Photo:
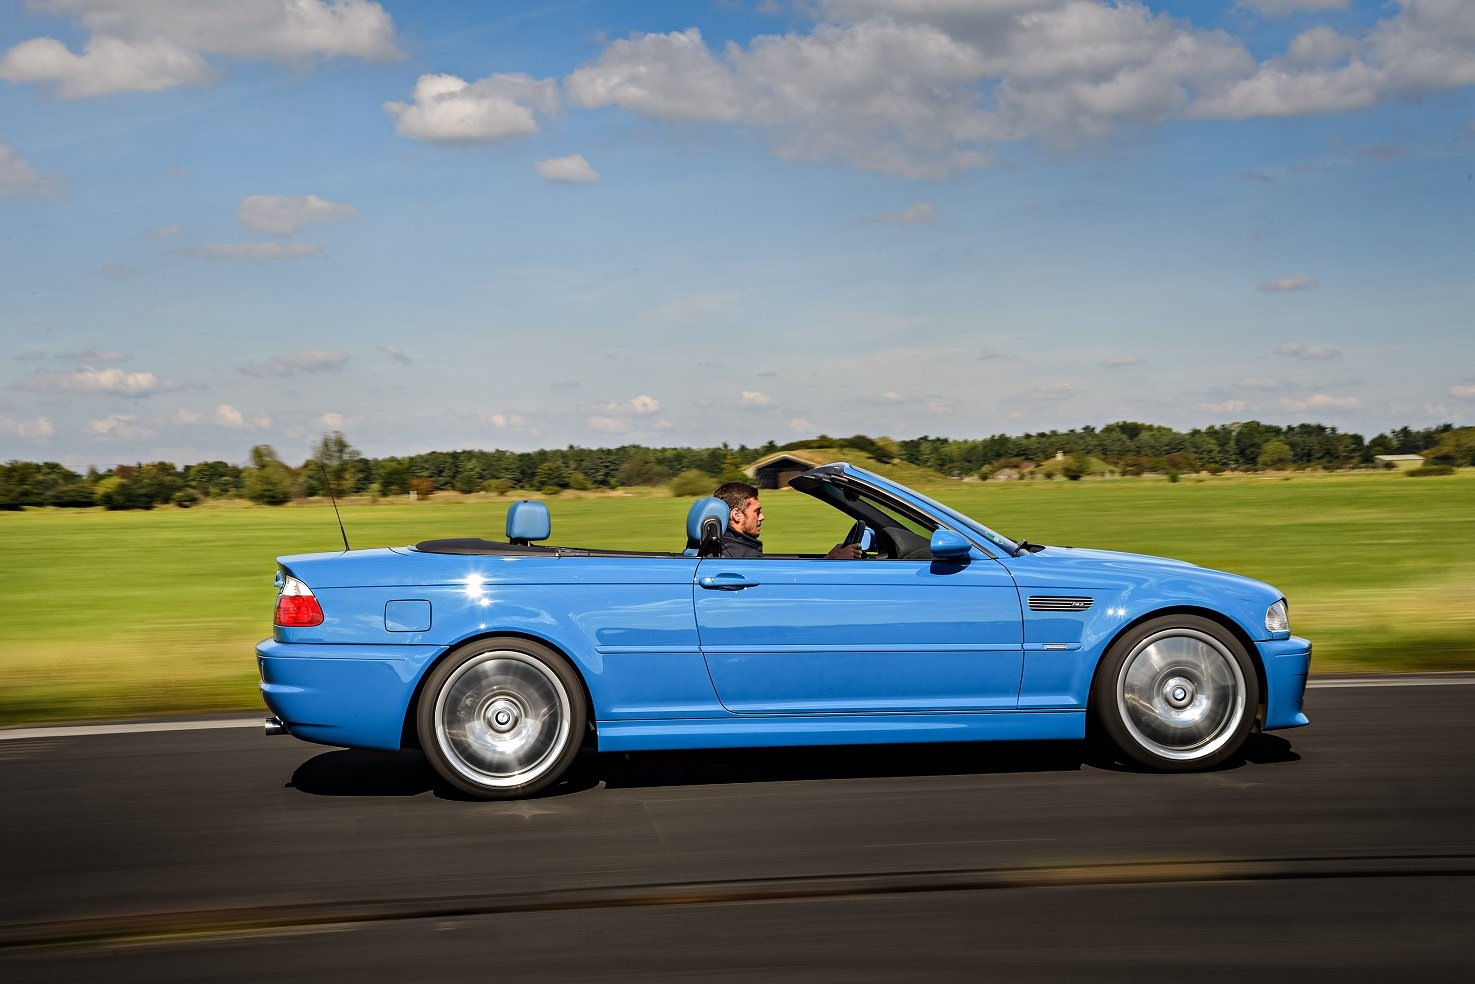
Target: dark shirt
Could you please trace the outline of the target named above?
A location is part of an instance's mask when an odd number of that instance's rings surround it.
[[[760,540],[729,528],[723,535],[721,557],[733,559],[761,559],[763,555],[763,547]]]

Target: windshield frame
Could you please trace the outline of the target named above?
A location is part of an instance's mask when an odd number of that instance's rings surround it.
[[[817,494],[819,486],[853,486],[878,499],[885,500],[910,512],[920,512],[931,520],[966,537],[992,559],[994,549],[1011,556],[1017,555],[1020,548],[1017,543],[958,511],[923,494],[871,472],[845,462],[839,462],[812,469],[790,480],[789,487],[826,502],[826,497]]]

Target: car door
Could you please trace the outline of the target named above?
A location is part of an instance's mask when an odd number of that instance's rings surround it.
[[[977,556],[963,562],[924,560],[828,560],[812,558],[708,559],[698,564],[693,591],[700,645],[723,706],[736,713],[879,713],[980,710],[1016,707],[1022,671],[1022,630],[1019,597],[1010,574],[997,561]]]

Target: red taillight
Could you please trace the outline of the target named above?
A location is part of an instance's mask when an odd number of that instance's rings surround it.
[[[283,581],[276,603],[274,621],[277,626],[290,627],[308,627],[320,625],[324,620],[324,614],[317,600],[307,585],[296,578],[286,577]]]

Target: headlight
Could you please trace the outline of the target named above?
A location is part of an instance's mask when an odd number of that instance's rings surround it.
[[[1288,612],[1286,602],[1282,599],[1273,604],[1267,609],[1265,617],[1265,626],[1268,631],[1273,633],[1284,632],[1289,632]]]

